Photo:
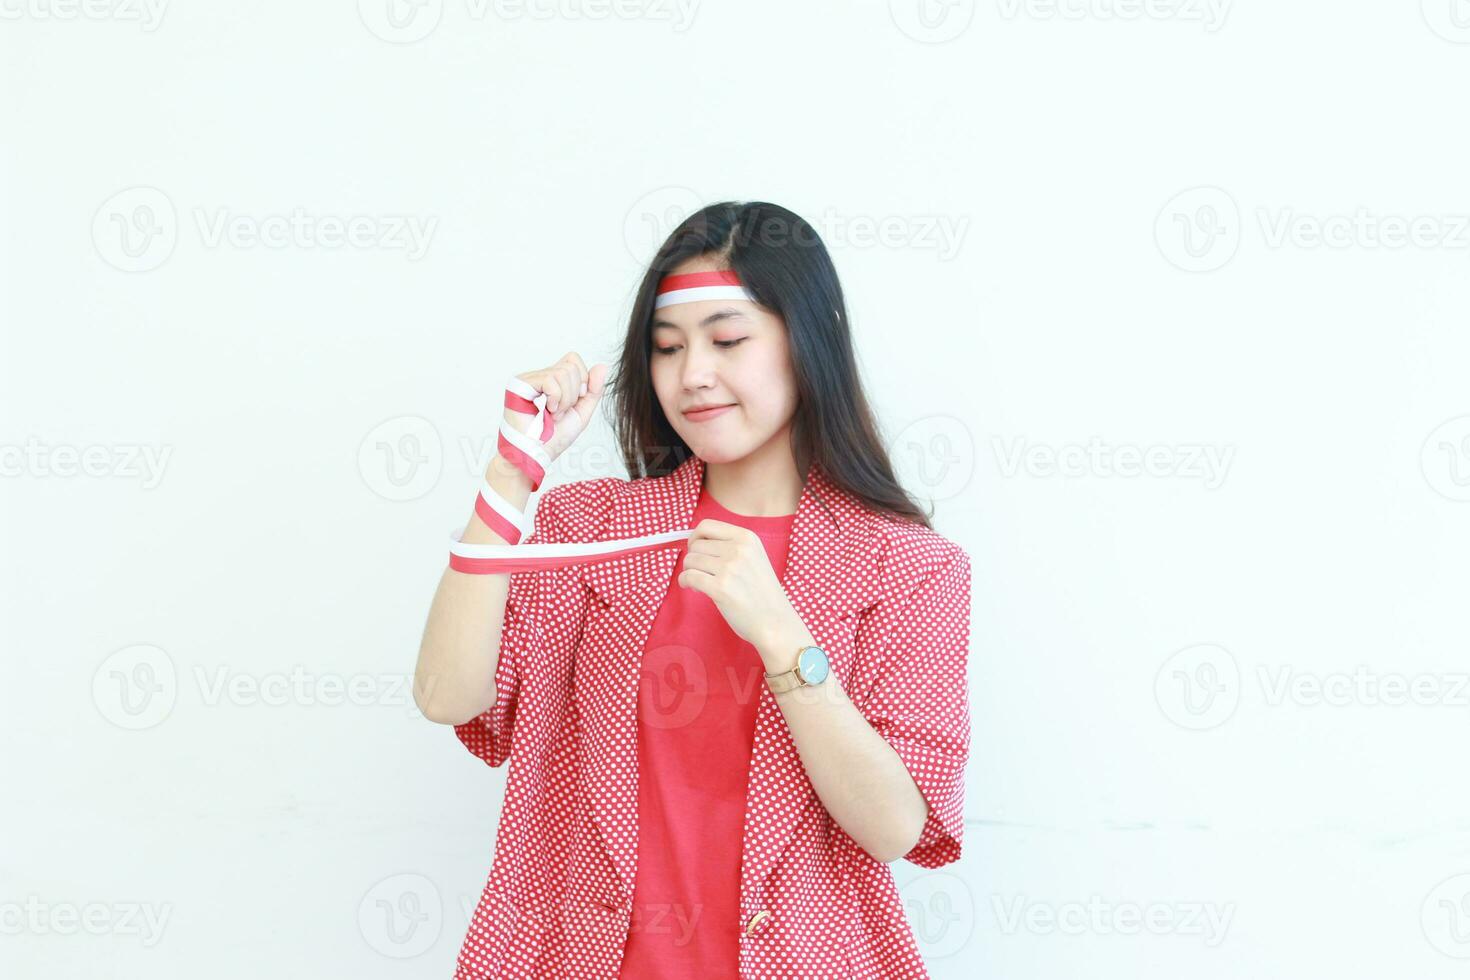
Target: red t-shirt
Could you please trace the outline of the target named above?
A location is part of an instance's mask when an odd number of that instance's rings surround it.
[[[692,588],[679,588],[680,557],[649,635],[640,670],[637,737],[639,797],[638,856],[630,928],[619,977],[634,980],[738,979],[740,867],[750,759],[764,667],[756,649],[732,631],[711,598]],[[759,534],[777,578],[783,578],[794,515],[751,517],[728,511],[702,488],[692,520],[714,519],[748,528]]]

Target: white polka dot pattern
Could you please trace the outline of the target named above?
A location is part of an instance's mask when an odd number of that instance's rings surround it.
[[[682,548],[670,547],[604,562],[512,575],[494,707],[454,730],[466,747],[493,767],[511,762],[492,868],[459,955],[455,978],[616,977],[629,929],[638,840],[636,722],[638,671],[645,642]],[[783,587],[857,708],[898,753],[931,808],[922,836],[905,859],[932,869],[956,860],[961,852],[963,781],[970,731],[966,678],[969,640],[970,564],[963,549],[927,528],[868,511],[812,467],[794,518]],[[740,933],[739,976],[750,978],[915,978],[927,976],[888,864],[870,857],[832,820],[811,786],[774,696],[761,684],[744,827],[739,921],[727,925]],[[630,481],[608,477],[546,489],[538,504],[532,541],[592,542],[688,528],[704,477],[704,461],[692,456],[668,476]]]

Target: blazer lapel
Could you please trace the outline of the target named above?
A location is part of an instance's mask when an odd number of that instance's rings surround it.
[[[622,558],[578,566],[595,602],[605,606],[611,643],[577,662],[575,675],[583,785],[588,787],[591,814],[627,897],[631,900],[636,878],[638,806],[637,707],[642,656],[654,622],[684,548],[664,547]],[[604,540],[636,537],[689,528],[702,484],[703,461],[693,456],[666,477],[633,480],[625,491],[615,496]]]
[[[591,814],[628,897],[633,894],[636,870],[638,813],[637,708],[641,655],[684,548],[666,547],[623,558],[579,566],[584,580],[611,618],[612,647],[575,665],[576,704],[597,706],[596,711],[578,711],[583,785],[588,787]],[[875,581],[876,536],[861,534],[860,506],[827,481],[818,466],[810,468],[793,523],[782,588],[819,645],[828,651],[834,676],[845,684],[851,672],[852,637],[858,613]],[[749,776],[741,874],[741,905],[759,902],[758,891],[804,814],[817,800],[775,696],[761,683]],[[691,527],[705,472],[705,461],[693,455],[666,477],[631,481],[633,489],[615,498],[605,539],[632,537]]]
[[[826,480],[819,467],[813,466],[801,495],[790,538],[787,564],[781,581],[789,601],[816,641],[829,655],[832,677],[846,686],[852,670],[853,639],[859,611],[868,603],[878,578],[871,573],[879,559],[876,536],[863,533],[862,506]],[[807,811],[822,806],[808,777],[781,708],[767,685],[761,682],[748,785],[741,872],[741,907],[765,907],[762,887]]]

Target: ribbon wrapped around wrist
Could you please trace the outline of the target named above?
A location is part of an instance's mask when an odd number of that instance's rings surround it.
[[[461,540],[464,529],[451,536],[449,566],[457,571],[474,574],[508,574],[518,572],[549,570],[605,560],[682,542],[692,535],[691,529],[633,538],[590,543],[548,543],[531,545],[518,543],[531,532],[531,517],[507,500],[483,477],[475,503],[476,516],[510,544],[502,545],[465,543]],[[551,416],[535,400],[546,397],[516,376],[507,381],[504,405],[512,411],[544,417],[539,442],[502,420],[498,442],[501,456],[530,478],[533,492],[540,486],[551,460],[543,448],[555,431]]]
[[[503,574],[554,569],[605,560],[680,543],[691,536],[692,530],[681,530],[652,535],[591,543],[519,544],[531,532],[531,517],[501,496],[483,477],[475,505],[476,515],[509,545],[474,544],[462,542],[463,529],[450,537],[450,567],[462,572],[481,574]],[[546,396],[521,378],[512,375],[505,384],[504,407],[512,412],[535,416],[539,424],[530,426],[535,435],[522,432],[502,417],[497,442],[498,453],[530,479],[532,492],[540,489],[552,460],[544,447],[554,436],[555,422],[546,408]],[[676,304],[722,300],[756,301],[733,269],[664,276],[656,292],[655,310]]]

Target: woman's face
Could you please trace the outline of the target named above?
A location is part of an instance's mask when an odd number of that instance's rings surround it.
[[[657,398],[671,424],[696,455],[708,463],[724,463],[741,459],[787,431],[799,403],[784,320],[749,301],[720,299],[670,305],[654,312],[650,357],[652,378]],[[707,257],[699,257],[683,262],[668,274],[717,271],[724,267]],[[696,405],[733,406],[704,418],[685,413]]]

